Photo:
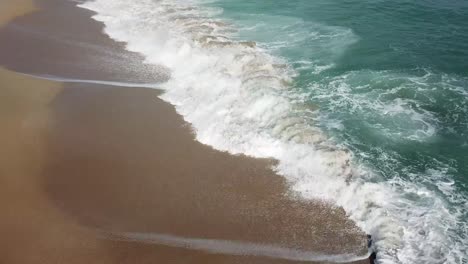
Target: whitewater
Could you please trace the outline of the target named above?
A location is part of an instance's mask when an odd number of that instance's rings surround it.
[[[147,63],[162,65],[171,71],[170,81],[152,87],[165,90],[161,98],[175,106],[177,110],[193,127],[197,140],[218,150],[260,158],[273,158],[279,161],[274,170],[291,183],[291,191],[304,199],[315,199],[344,208],[348,216],[365,232],[372,235],[379,254],[378,263],[467,263],[468,229],[464,220],[468,203],[465,196],[456,194],[456,189],[448,178],[436,184],[454,201],[449,201],[438,192],[418,182],[398,177],[387,180],[367,164],[360,162],[355,150],[332,136],[319,124],[327,117],[329,126],[340,127],[340,122],[321,113],[321,105],[309,104],[306,94],[292,88],[295,79],[303,70],[318,73],[334,67],[332,62],[291,61],[275,54],[271,50],[288,44],[287,40],[278,39],[265,45],[250,39],[241,39],[239,32],[253,30],[261,25],[254,24],[244,28],[223,17],[223,8],[211,6],[209,1],[159,0],[96,0],[84,2],[78,6],[97,12],[93,18],[104,23],[105,33],[115,40],[125,42],[128,50],[144,54]],[[431,136],[435,130],[430,121],[431,113],[412,110],[404,100],[382,105],[376,102],[360,100],[356,107],[368,107],[392,117],[405,112],[417,125],[417,133],[404,135],[415,140]],[[346,81],[363,74],[372,76],[373,72],[350,72],[332,79],[314,84],[317,98],[337,103],[362,99],[349,93]],[[339,51],[359,41],[359,36],[349,28],[320,25],[313,25],[317,27],[315,39],[319,42],[332,35],[341,37],[334,45]],[[424,81],[430,73],[424,77],[412,78],[414,82]],[[449,202],[460,204],[459,208],[452,210]],[[339,52],[328,56],[340,56]]]

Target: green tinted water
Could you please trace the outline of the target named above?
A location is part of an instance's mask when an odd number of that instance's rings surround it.
[[[322,127],[337,144],[344,145],[353,151],[357,164],[362,164],[376,173],[376,181],[389,181],[397,187],[404,187],[403,181],[416,183],[423,190],[431,190],[444,199],[448,211],[459,217],[459,230],[466,228],[468,187],[468,1],[406,0],[387,1],[383,0],[296,0],[292,1],[280,0],[255,1],[247,0],[222,0],[210,4],[224,9],[222,16],[240,28],[239,39],[258,41],[258,45],[288,62],[297,71],[290,96],[304,104],[317,106],[319,110],[316,125]],[[468,239],[461,231],[458,237],[453,237],[453,243]]]

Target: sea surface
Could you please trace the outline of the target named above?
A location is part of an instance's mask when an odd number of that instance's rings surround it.
[[[220,150],[257,157],[270,157],[280,161],[275,170],[290,182],[292,193],[304,199],[317,199],[342,207],[358,226],[374,237],[379,263],[468,263],[468,0],[257,0],[131,0],[92,0],[79,6],[98,12],[94,19],[104,22],[106,33],[116,40],[126,42],[129,50],[145,54],[147,63],[166,66],[171,72],[171,80],[157,87],[165,90],[162,98],[176,106],[177,111],[193,126],[197,140]]]

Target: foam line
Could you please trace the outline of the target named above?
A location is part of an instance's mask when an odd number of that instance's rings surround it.
[[[118,241],[139,242],[168,246],[193,250],[197,250],[215,254],[223,254],[239,256],[252,256],[297,261],[323,261],[335,263],[340,263],[349,262],[367,259],[368,255],[362,256],[358,256],[351,254],[331,254],[329,255],[311,251],[304,251],[295,249],[263,244],[215,239],[189,238],[164,234],[152,233],[124,232],[118,233],[110,233],[104,232],[103,237]]]
[[[125,82],[107,81],[99,80],[81,79],[77,79],[60,77],[51,75],[41,75],[27,74],[23,74],[25,75],[37,78],[53,81],[67,83],[76,83],[95,84],[106,85],[122,87],[128,87],[151,88],[157,88],[160,83],[129,83]]]

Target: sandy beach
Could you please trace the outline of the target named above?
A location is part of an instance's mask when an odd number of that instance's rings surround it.
[[[0,263],[42,263],[293,263],[322,257],[324,263],[330,260],[322,256],[367,255],[365,235],[345,215],[343,210],[323,203],[296,199],[289,191],[287,182],[271,170],[273,160],[260,160],[242,156],[232,156],[196,142],[190,126],[175,112],[174,108],[157,97],[162,92],[154,89],[83,83],[61,83],[31,76],[54,76],[66,79],[135,83],[158,83],[170,78],[170,74],[164,67],[145,64],[141,55],[124,51],[124,44],[114,42],[102,33],[102,25],[90,19],[92,12],[77,8],[72,1],[47,0],[34,2],[13,0],[0,3],[0,67],[0,116],[2,127],[0,161],[1,169],[0,202],[2,210],[0,217]]]

